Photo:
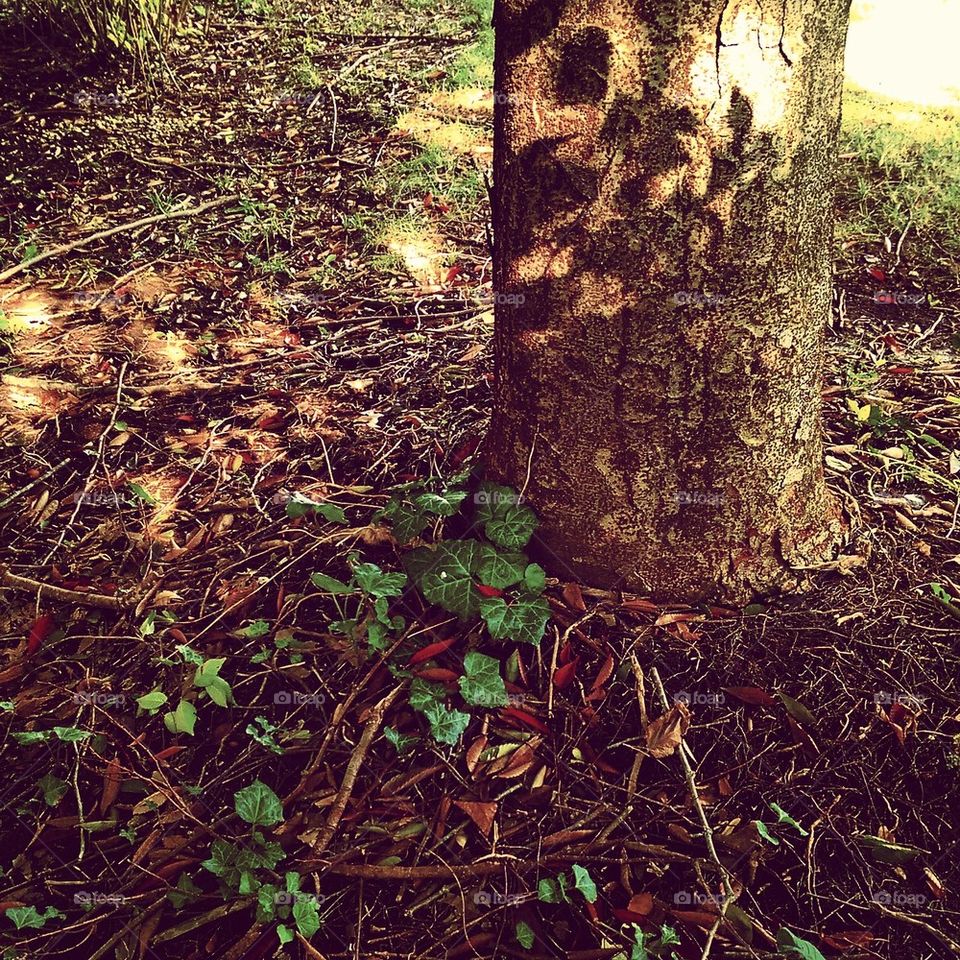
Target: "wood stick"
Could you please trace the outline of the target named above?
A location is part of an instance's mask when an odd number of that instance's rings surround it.
[[[48,599],[90,607],[119,612],[125,609],[125,605],[115,597],[80,591],[70,590],[12,574],[8,570],[4,570],[0,581],[3,585],[12,589],[35,594]]]
[[[29,260],[16,265],[0,273],[1,283],[38,264],[47,260],[84,247],[99,240],[167,220],[193,216],[238,200],[239,195],[230,195],[202,203],[196,206],[158,214],[96,232],[80,239],[53,248]]]

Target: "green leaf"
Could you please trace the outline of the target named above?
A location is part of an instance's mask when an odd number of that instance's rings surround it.
[[[285,508],[286,515],[293,519],[299,518],[311,513],[319,514],[327,520],[345,525],[348,521],[342,508],[328,503],[319,503],[299,493],[295,493],[287,502]]]
[[[295,893],[300,890],[301,882],[300,874],[295,871],[289,871],[284,874],[285,887],[285,891],[289,893]]]
[[[220,677],[215,677],[206,687],[206,692],[213,702],[222,707],[227,707],[232,701],[232,690],[229,684]]]
[[[276,918],[277,908],[277,899],[278,888],[273,884],[264,884],[257,890],[257,906],[256,917],[259,922],[263,923],[271,921]]]
[[[407,584],[407,576],[401,572],[385,573],[376,565],[372,563],[359,563],[353,566],[354,577],[360,589],[369,596],[376,598],[386,598],[400,595]]]
[[[488,627],[491,637],[495,639],[511,639],[517,642],[526,642],[537,645],[544,635],[546,624],[550,616],[550,609],[546,600],[542,597],[533,598],[521,597],[509,605],[501,598],[483,598],[480,602],[480,612]]]
[[[508,700],[504,683],[499,671],[500,667],[499,660],[476,652],[469,652],[464,659],[465,675],[459,679],[460,690],[465,701],[472,705],[492,707],[506,705]]]
[[[808,709],[798,701],[779,691],[777,695],[785,707],[788,713],[796,720],[809,726],[816,727],[816,719]]]
[[[544,878],[539,881],[538,886],[538,898],[541,902],[550,903],[559,903],[561,900],[560,890],[556,881],[550,878]]]
[[[409,697],[409,703],[412,709],[422,713],[435,704],[446,700],[446,690],[442,685],[418,678],[412,679]]]
[[[431,493],[422,494],[414,499],[415,506],[426,512],[444,517],[453,516],[459,509],[467,494],[463,491],[451,491],[442,495]]]
[[[277,932],[280,943],[284,945],[290,942],[294,939],[294,932],[284,924],[278,924],[277,928]]]
[[[351,594],[355,592],[353,587],[337,579],[322,573],[317,572],[312,574],[310,579],[315,586],[328,593],[340,595]]]
[[[42,914],[37,911],[36,906],[32,906],[7,908],[5,914],[14,924],[17,930],[26,928],[39,929],[43,927],[48,919],[55,918],[64,918],[65,915],[52,906],[47,906]]]
[[[537,518],[531,509],[524,505],[517,505],[509,508],[503,516],[495,517],[485,524],[484,531],[489,539],[500,546],[519,549],[527,544],[538,524]]]
[[[470,715],[466,713],[450,708],[443,704],[433,703],[423,712],[431,725],[431,733],[438,742],[452,745],[456,744],[469,723]]]
[[[317,900],[311,896],[299,896],[294,904],[292,912],[298,930],[305,939],[312,937],[320,927],[320,921]]]
[[[572,871],[574,878],[574,886],[584,897],[590,903],[596,902],[598,896],[598,892],[596,886],[587,869],[577,864],[572,864]]]
[[[399,504],[391,515],[393,535],[399,543],[404,544],[408,543],[423,532],[430,522],[429,515],[425,512],[411,507],[406,504]]]
[[[246,638],[259,638],[268,635],[270,631],[270,624],[265,620],[258,620],[237,631],[237,635]]]
[[[398,731],[388,726],[384,728],[384,734],[389,742],[393,744],[397,752],[398,756],[402,755],[420,739],[416,736],[400,734]]]
[[[777,934],[777,941],[779,953],[795,960],[825,960],[823,954],[810,942],[798,937],[786,928],[781,928]]]
[[[857,842],[866,847],[874,859],[881,862],[899,865],[914,859],[918,856],[927,852],[921,849],[888,841],[874,835],[861,835],[856,838]]]
[[[136,702],[139,708],[152,712],[158,709],[166,703],[168,699],[166,694],[162,691],[156,690],[137,698]]]
[[[196,885],[186,872],[180,874],[175,890],[168,890],[167,897],[176,910],[182,909],[186,904],[194,901],[202,892],[201,888]]]
[[[270,826],[283,821],[282,805],[277,795],[266,785],[258,780],[234,794],[236,814],[246,822],[255,825],[263,825]]]
[[[16,732],[11,735],[17,742],[23,745],[28,745],[47,741],[50,737],[52,731],[32,731]]]
[[[481,483],[474,496],[475,510],[475,515],[478,522],[485,524],[497,518],[503,518],[509,509],[517,505],[519,499],[517,493],[508,487],[485,482]]]
[[[780,839],[772,835],[766,825],[760,820],[755,820],[754,823],[760,836],[772,845],[780,846]]]
[[[194,677],[194,685],[201,688],[205,688],[215,681],[218,677],[219,671],[225,663],[226,658],[213,658],[206,661],[196,669]]]
[[[524,575],[524,582],[527,589],[532,594],[539,595],[545,589],[546,583],[546,574],[544,569],[537,563],[531,563],[525,568]]]
[[[777,804],[772,802],[767,805],[777,814],[779,822],[788,824],[796,829],[802,836],[807,837],[809,834],[799,823],[782,808]]]
[[[130,483],[129,486],[130,491],[139,499],[149,505],[153,505],[158,502],[145,488],[137,484]]]
[[[482,548],[480,543],[474,540],[450,540],[439,544],[435,549],[420,548],[407,554],[403,562],[413,580],[420,588],[426,599],[465,619],[479,612],[479,596],[474,588],[473,576],[482,557]]]
[[[15,703],[12,701],[0,700],[0,710],[7,712],[13,712],[15,709]]]
[[[533,929],[523,921],[519,921],[516,925],[515,930],[516,939],[524,949],[528,950],[532,949],[535,939],[535,935]]]
[[[168,730],[174,734],[182,733],[193,736],[197,717],[196,709],[189,701],[181,700],[175,711],[166,713],[164,717],[164,723]]]
[[[526,557],[521,553],[516,552],[500,551],[488,545],[482,544],[475,572],[481,583],[499,589],[505,589],[523,581],[527,562]]]
[[[53,807],[57,806],[60,800],[65,794],[70,786],[64,781],[50,773],[46,773],[38,782],[38,786],[43,794],[45,802],[48,806]]]
[[[53,726],[53,732],[62,742],[76,742],[85,740],[93,736],[92,732],[86,731],[73,727]]]

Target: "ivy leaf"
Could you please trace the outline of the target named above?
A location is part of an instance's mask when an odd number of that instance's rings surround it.
[[[226,658],[214,658],[205,661],[199,666],[195,672],[194,679],[194,685],[201,688],[207,687],[218,677],[219,671],[225,662]]]
[[[299,896],[293,906],[292,912],[298,930],[305,939],[309,939],[320,928],[320,921],[317,900],[311,896]]]
[[[269,826],[282,822],[283,814],[281,802],[273,790],[258,780],[234,794],[236,814],[246,822],[255,825],[264,825]]]
[[[479,598],[475,590],[472,575],[478,566],[482,551],[481,546],[476,540],[453,540],[441,542],[435,549],[421,548],[410,552],[403,561],[405,565],[427,600],[465,619],[479,612]]]
[[[258,620],[237,631],[237,635],[246,638],[259,638],[267,635],[270,631],[270,624],[265,620]]]
[[[537,645],[543,637],[546,625],[550,615],[549,605],[544,598],[521,597],[508,606],[502,598],[485,598],[480,601],[480,614],[486,622],[491,636],[495,639],[511,639],[518,642],[526,642]]]
[[[193,736],[197,717],[196,709],[189,701],[181,700],[175,711],[166,713],[164,717],[164,723],[168,730],[174,734],[182,733]]]
[[[294,939],[294,934],[292,930],[284,924],[278,924],[277,928],[277,932],[280,943],[284,945],[290,942]]]
[[[511,507],[501,516],[496,516],[484,525],[484,530],[488,538],[498,545],[509,548],[522,548],[527,544],[538,524],[536,516],[530,508],[525,505],[519,504]]]
[[[508,701],[504,682],[499,673],[500,662],[494,658],[475,652],[469,652],[464,659],[465,675],[459,679],[460,690],[465,701],[472,705],[493,707],[506,705]]]
[[[53,726],[53,733],[63,742],[76,742],[85,740],[93,736],[91,732],[72,727]]]
[[[434,702],[423,712],[431,725],[431,733],[438,742],[452,745],[456,744],[466,728],[470,720],[469,714],[450,708],[443,704]]]
[[[445,517],[453,516],[459,509],[467,494],[462,491],[452,491],[441,495],[430,493],[422,494],[414,499],[415,506],[426,512]]]
[[[19,744],[26,745],[30,745],[36,743],[43,742],[49,739],[51,731],[32,731],[16,732],[11,735]]]
[[[409,698],[409,703],[412,709],[425,714],[427,709],[437,703],[442,703],[446,698],[446,691],[442,685],[415,677],[411,683]]]
[[[322,573],[317,572],[312,574],[310,579],[315,586],[324,591],[333,594],[342,595],[351,594],[355,591],[351,586],[337,579]]]
[[[589,903],[593,903],[597,900],[598,894],[597,888],[587,869],[577,864],[573,864],[572,869],[574,880],[574,886],[584,897]]]
[[[376,598],[386,598],[400,595],[407,583],[407,576],[401,572],[385,573],[374,563],[359,563],[353,566],[354,577],[360,589],[369,596]]]
[[[474,497],[474,501],[476,505],[475,514],[477,521],[484,525],[495,519],[503,517],[509,509],[518,503],[518,495],[509,487],[483,482],[479,487]]]
[[[38,782],[38,786],[43,794],[45,803],[51,807],[56,807],[69,788],[69,785],[64,781],[50,773],[46,773]]]
[[[388,726],[384,728],[384,734],[389,742],[395,747],[398,756],[403,755],[419,739],[417,736],[405,735],[400,733],[392,727]]]
[[[544,878],[539,881],[538,886],[538,898],[541,902],[550,903],[559,903],[561,900],[561,895],[559,887],[556,881],[550,878]]]
[[[47,906],[41,915],[33,905],[22,907],[14,907],[6,909],[5,914],[14,924],[17,930],[26,928],[39,929],[43,927],[48,919],[55,918],[63,918],[65,915],[52,906]]]
[[[544,591],[546,584],[546,574],[544,569],[538,563],[531,563],[525,568],[524,575],[524,582],[527,589],[530,593],[538,595]]]
[[[531,950],[535,941],[535,934],[531,927],[523,921],[519,921],[516,925],[515,931],[516,939],[524,949]]]
[[[522,553],[515,552],[499,551],[488,545],[482,544],[475,572],[480,581],[485,585],[499,589],[505,589],[523,581],[527,563],[526,558]]]
[[[825,960],[824,956],[815,945],[808,941],[798,937],[786,928],[781,928],[777,934],[777,942],[779,953],[795,960]]]
[[[319,503],[299,493],[294,493],[291,499],[287,501],[285,509],[287,516],[292,519],[302,517],[310,513],[316,513],[330,521],[344,525],[348,522],[343,509],[335,505],[327,503]]]

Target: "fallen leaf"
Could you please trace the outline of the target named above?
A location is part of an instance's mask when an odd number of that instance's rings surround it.
[[[683,736],[689,728],[690,718],[686,705],[681,702],[676,702],[668,710],[649,725],[646,732],[647,750],[652,757],[662,758],[671,755],[678,747]]]
[[[467,814],[476,825],[483,836],[488,837],[492,828],[497,809],[497,802],[485,802],[463,801],[454,801],[454,805]]]

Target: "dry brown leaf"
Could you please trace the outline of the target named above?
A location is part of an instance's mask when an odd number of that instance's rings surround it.
[[[649,893],[644,892],[633,896],[629,902],[627,909],[634,913],[645,917],[651,913],[653,906],[653,896]]]
[[[690,715],[685,704],[681,702],[676,702],[668,710],[649,725],[646,732],[647,750],[652,757],[662,758],[671,755],[679,745],[690,724]]]
[[[497,802],[479,802],[456,800],[453,804],[467,814],[476,825],[483,836],[488,837],[492,828],[497,809]]]

